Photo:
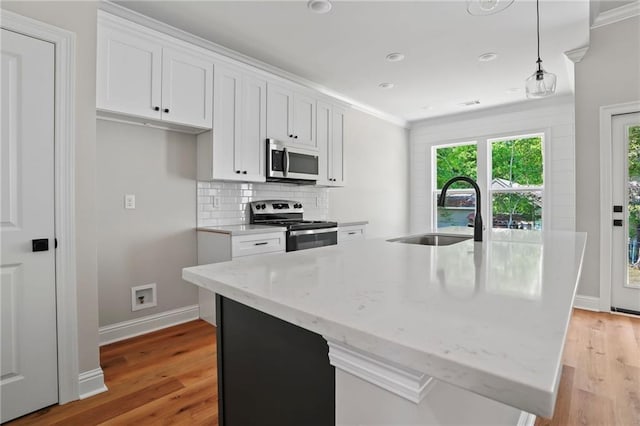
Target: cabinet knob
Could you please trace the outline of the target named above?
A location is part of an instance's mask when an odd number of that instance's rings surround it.
[[[241,172],[246,175],[247,173],[246,169],[245,171]]]
[[[242,172],[240,170],[236,170],[236,174],[240,174]]]
[[[291,138],[295,135],[292,134],[290,134],[289,137]]]
[[[169,111],[169,108],[165,108],[164,111],[164,113],[169,113],[170,109]]]
[[[154,111],[160,111],[160,107],[158,106],[156,106],[152,109],[154,109]]]
[[[297,139],[299,137],[296,135],[295,134],[294,139]]]

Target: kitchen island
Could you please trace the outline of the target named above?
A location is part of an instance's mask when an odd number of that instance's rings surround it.
[[[464,241],[447,246],[424,246],[377,239],[356,241],[352,244],[255,257],[183,269],[183,279],[219,294],[218,340],[221,424],[236,424],[223,411],[244,402],[248,411],[258,396],[251,394],[250,383],[275,389],[262,397],[276,400],[285,387],[301,397],[290,404],[299,407],[304,398],[325,403],[311,407],[307,419],[304,411],[296,412],[298,424],[328,424],[317,420],[317,410],[336,410],[328,415],[337,424],[529,424],[535,417],[526,413],[548,417],[552,416],[561,372],[562,354],[586,242],[584,233],[492,230],[485,242]],[[244,377],[240,366],[250,367],[264,360],[261,372],[273,370],[279,374]],[[225,384],[244,383],[235,387],[235,401],[226,401]],[[277,416],[287,409],[288,401],[282,399],[271,414]],[[261,424],[272,424],[269,412],[263,412]],[[312,352],[307,369],[299,359]],[[225,371],[225,356],[234,368]],[[224,311],[232,314],[225,324]],[[335,366],[335,372],[321,365]],[[325,402],[333,398],[335,407]],[[335,392],[326,396],[329,386]],[[247,397],[238,402],[238,395]],[[243,361],[244,354],[252,355]]]

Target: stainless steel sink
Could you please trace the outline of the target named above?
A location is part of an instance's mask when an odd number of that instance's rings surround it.
[[[437,246],[445,246],[454,244],[474,238],[470,235],[449,234],[435,233],[424,234],[386,240],[390,242],[397,242],[401,243],[422,245]]]

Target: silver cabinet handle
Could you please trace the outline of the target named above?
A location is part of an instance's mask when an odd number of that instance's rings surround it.
[[[267,242],[261,242],[257,243],[254,243],[255,246],[267,245],[269,243]]]

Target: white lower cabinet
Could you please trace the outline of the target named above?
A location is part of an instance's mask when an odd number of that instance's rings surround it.
[[[284,253],[286,249],[286,236],[284,231],[246,234],[242,235],[235,235],[228,233],[205,231],[197,231],[197,249],[199,265],[222,262],[245,256],[259,255],[277,253]],[[216,326],[215,293],[199,287],[199,304],[200,318]]]
[[[253,182],[262,182],[266,180],[264,169],[265,165],[266,135],[266,81],[256,76],[228,66],[216,64],[214,72],[214,107],[213,130],[198,135],[198,180],[219,180]]]
[[[366,239],[366,224],[357,224],[355,225],[347,225],[345,226],[339,225],[338,230],[338,244],[350,241],[357,240]]]

